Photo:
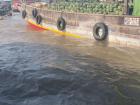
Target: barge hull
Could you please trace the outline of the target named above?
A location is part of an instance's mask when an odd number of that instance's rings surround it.
[[[42,22],[39,24],[37,24],[36,20],[32,15],[32,11],[35,7],[29,5],[25,7],[27,8],[22,8],[22,10],[26,10],[27,12],[27,17],[25,18],[27,22],[33,25],[42,29],[51,31],[60,35],[73,37],[76,38],[87,38],[96,41],[93,36],[93,27],[94,27],[96,23],[101,23],[99,22],[106,24],[106,25],[108,29],[108,33],[107,37],[103,42],[107,43],[109,45],[116,44],[117,46],[128,47],[136,47],[140,48],[140,17],[126,16],[107,15],[95,14],[77,13],[73,13],[57,11],[45,10],[39,8],[35,8],[38,10],[38,13],[41,17],[42,15]],[[57,20],[59,17],[63,17],[67,23],[66,28],[64,31],[60,31],[57,27]]]
[[[126,47],[138,47],[139,49],[140,45],[140,40],[135,38],[131,38],[127,37],[130,35],[125,35],[125,36],[120,34],[111,32],[111,29],[109,32],[109,36],[106,41],[107,44],[109,45],[113,44],[114,45],[116,44],[117,46]],[[40,25],[35,22],[34,20],[30,19],[26,19],[26,20],[29,24],[33,26],[33,28],[38,28],[44,30],[50,31],[55,33],[59,35],[72,37],[76,38],[80,38],[83,39],[83,38],[95,40],[92,35],[90,36],[91,35],[86,36],[82,34],[86,32],[79,31],[79,33],[72,33],[72,31],[73,30],[69,29],[70,32],[66,32],[60,31],[54,26],[54,28],[50,26],[53,26],[48,24],[44,24],[46,23]],[[91,34],[90,32],[89,34]]]

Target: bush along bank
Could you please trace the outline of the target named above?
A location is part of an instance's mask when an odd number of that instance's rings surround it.
[[[48,9],[53,10],[59,11],[70,12],[88,13],[104,14],[117,15],[123,15],[123,6],[124,8],[123,4],[115,2],[112,3],[100,2],[93,0],[95,1],[91,0],[82,2],[74,0],[72,0],[70,2],[70,0],[68,2],[62,1],[50,4],[49,3]]]

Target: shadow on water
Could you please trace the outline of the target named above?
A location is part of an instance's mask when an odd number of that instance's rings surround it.
[[[62,37],[55,35],[49,32],[38,32],[25,27],[25,23],[17,17],[12,17],[10,22],[8,19],[0,23],[0,36],[1,40],[0,47],[0,105],[140,105],[140,76],[139,72],[140,68],[139,51],[134,49],[121,48],[117,47],[109,47],[105,46],[100,43],[94,43],[94,46],[92,41],[67,39],[66,37]],[[4,23],[8,23],[9,27]]]

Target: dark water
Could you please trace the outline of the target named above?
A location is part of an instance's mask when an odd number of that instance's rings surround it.
[[[26,25],[26,23],[21,19],[20,19],[19,15],[15,15],[15,16],[7,18],[4,20],[0,21],[0,105],[140,105],[140,50],[134,49],[123,48],[112,46],[107,46],[101,43],[96,43],[89,40],[82,40],[69,38],[62,36],[55,35],[50,32],[43,31],[39,32]]]

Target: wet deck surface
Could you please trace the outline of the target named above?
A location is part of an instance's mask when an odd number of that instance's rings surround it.
[[[16,16],[6,18],[6,19],[0,21],[0,105],[140,105],[140,54],[140,50],[135,49],[123,48],[113,46],[108,47],[101,43],[95,43],[90,40],[86,40],[74,39],[56,35],[50,32],[34,30],[30,27],[21,19],[19,15],[14,15]]]

